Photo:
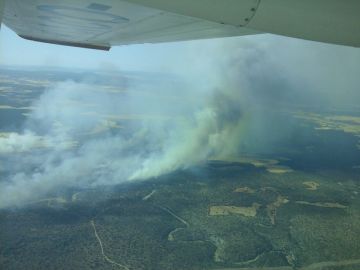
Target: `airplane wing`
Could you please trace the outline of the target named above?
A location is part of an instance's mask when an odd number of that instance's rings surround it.
[[[27,39],[44,42],[89,48],[108,50],[111,46],[141,43],[153,43],[236,36],[264,33],[271,33],[338,44],[360,47],[360,0],[354,0],[100,0],[0,0],[0,20],[2,12],[2,22],[20,36]]]

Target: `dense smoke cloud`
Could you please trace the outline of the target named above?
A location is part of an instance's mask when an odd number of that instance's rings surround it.
[[[108,185],[151,178],[200,163],[209,158],[236,156],[240,153],[243,141],[252,136],[268,136],[282,136],[285,129],[265,130],[270,125],[263,125],[265,108],[291,108],[295,106],[343,105],[356,106],[354,99],[358,101],[360,80],[357,72],[360,67],[360,54],[358,49],[266,36],[246,37],[184,43],[184,50],[172,59],[159,59],[159,64],[174,75],[160,75],[150,83],[130,79],[125,88],[112,91],[91,81],[77,82],[68,81],[57,84],[47,90],[34,104],[35,109],[30,114],[23,131],[0,138],[0,155],[14,155],[9,158],[6,179],[0,185],[0,207],[10,207],[34,201],[50,194],[59,189],[70,187],[85,188],[100,185]]]

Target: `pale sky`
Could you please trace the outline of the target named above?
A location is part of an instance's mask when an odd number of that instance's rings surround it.
[[[63,67],[86,68],[94,69],[103,68],[116,68],[126,70],[139,70],[150,71],[166,69],[159,60],[164,59],[170,61],[173,57],[177,57],[182,50],[186,50],[186,48],[191,42],[164,43],[162,44],[148,44],[113,47],[109,52],[90,49],[78,48],[43,43],[25,40],[21,38],[9,28],[2,24],[0,32],[0,65],[31,66],[44,66]]]

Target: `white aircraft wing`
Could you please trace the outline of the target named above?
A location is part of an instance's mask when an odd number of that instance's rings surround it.
[[[117,45],[140,43],[154,43],[197,39],[244,35],[258,33],[257,31],[217,23],[198,18],[187,16],[124,1],[116,0],[64,0],[60,1],[48,0],[7,0],[5,4],[3,22],[20,36],[27,39],[59,44],[100,49],[108,49],[112,46]]]
[[[271,33],[313,40],[360,47],[360,0],[354,0],[0,0],[0,20],[20,36],[27,39],[44,42],[66,45],[108,50],[111,46],[140,43],[153,43],[235,36],[263,33]]]

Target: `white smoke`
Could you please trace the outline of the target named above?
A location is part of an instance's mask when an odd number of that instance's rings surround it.
[[[210,102],[201,99],[189,101],[188,93],[165,97],[165,92],[173,90],[156,88],[149,97],[137,87],[109,94],[98,85],[70,82],[64,82],[56,85],[44,93],[34,105],[35,108],[28,117],[26,128],[23,133],[13,133],[1,138],[1,153],[9,155],[22,152],[17,158],[17,169],[1,183],[0,206],[5,207],[31,202],[62,188],[71,187],[90,187],[98,185],[106,185],[154,177],[204,161],[210,155],[223,151],[221,145],[229,127],[219,122],[222,109],[216,104],[202,105]],[[168,107],[167,102],[176,103]]]
[[[13,132],[7,134],[3,134],[0,138],[0,152],[1,154],[5,154],[17,152],[23,152],[31,150],[35,148],[42,147],[48,144],[45,142],[44,141],[40,136],[38,136],[31,132],[25,132],[24,134],[20,134]]]

